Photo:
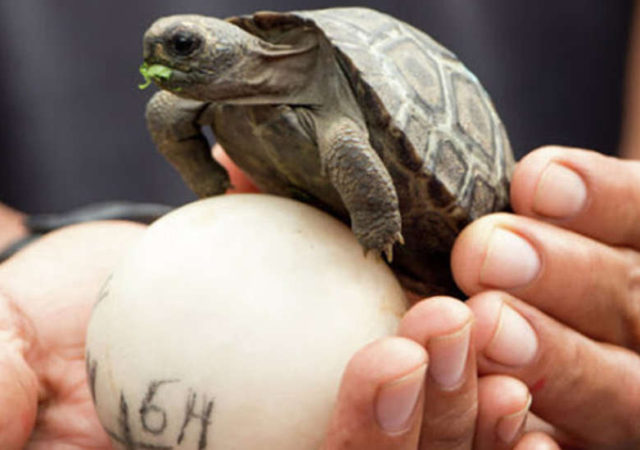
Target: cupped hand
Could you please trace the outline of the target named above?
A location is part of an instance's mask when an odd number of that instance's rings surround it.
[[[70,227],[46,236],[20,252],[0,266],[0,449],[7,450],[31,449],[55,450],[60,449],[111,449],[109,440],[98,421],[87,386],[84,356],[85,333],[91,309],[101,284],[123,252],[145,227],[123,222],[104,222]]]
[[[640,162],[622,160],[583,150],[549,147],[533,152],[519,163],[514,174],[511,196],[515,214],[494,214],[472,223],[459,237],[452,254],[452,265],[455,278],[462,290],[472,297],[468,303],[476,318],[476,344],[479,349],[478,365],[481,375],[498,374],[516,377],[528,386],[533,396],[532,411],[554,427],[558,438],[578,447],[639,448],[640,439]]]
[[[447,297],[434,297],[416,304],[402,319],[399,329],[399,337],[386,338],[369,345],[356,354],[345,371],[336,406],[323,450],[399,450],[440,449],[444,450],[483,449],[491,450],[512,449],[557,449],[555,442],[544,433],[525,433],[524,425],[528,414],[531,398],[529,391],[525,384],[512,377],[499,375],[478,378],[475,357],[473,312],[458,300]]]

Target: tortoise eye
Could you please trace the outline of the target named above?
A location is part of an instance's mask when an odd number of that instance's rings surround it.
[[[200,44],[200,39],[194,34],[182,31],[178,31],[170,37],[169,44],[170,50],[174,53],[179,56],[187,56],[194,52],[198,48]]]

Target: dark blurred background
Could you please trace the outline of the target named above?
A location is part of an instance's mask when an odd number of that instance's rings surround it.
[[[479,78],[492,97],[510,135],[514,149],[519,156],[539,145],[554,143],[590,148],[613,154],[618,146],[626,49],[631,17],[632,1],[620,0],[405,0],[352,2],[348,1],[276,0],[270,2],[202,0],[89,1],[75,2],[28,0],[0,0],[0,201],[28,213],[61,211],[93,202],[113,199],[161,202],[175,205],[194,199],[178,176],[155,150],[147,134],[143,117],[145,103],[153,90],[141,91],[136,86],[142,81],[137,69],[141,62],[141,38],[148,25],[159,16],[180,13],[197,13],[222,17],[262,10],[308,9],[350,5],[367,6],[387,12],[427,32],[457,54]]]

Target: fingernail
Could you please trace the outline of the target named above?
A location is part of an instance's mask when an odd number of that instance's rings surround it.
[[[527,240],[512,232],[499,227],[494,229],[490,237],[487,252],[480,273],[480,283],[487,285],[502,288],[514,288],[525,285],[532,281],[538,273],[541,265],[538,254]]]
[[[515,367],[523,366],[531,362],[537,354],[538,346],[538,340],[534,330],[527,320],[526,320],[510,306],[503,302],[499,314],[498,324],[495,332],[491,340],[485,349],[484,354],[499,364]]]
[[[508,444],[512,443],[522,429],[524,428],[532,399],[529,395],[527,405],[521,410],[509,415],[502,417],[498,422],[496,426],[496,433],[499,439]]]
[[[431,377],[445,390],[451,390],[458,386],[462,380],[467,359],[470,340],[471,321],[460,330],[451,334],[430,339],[427,350],[429,354],[430,360],[429,372]]]
[[[535,213],[552,218],[558,219],[571,217],[582,211],[587,199],[587,189],[583,180],[577,173],[563,165],[556,163],[550,163],[545,169],[540,178],[535,193],[532,208]]]
[[[424,383],[424,379],[427,365],[423,364],[412,372],[404,376],[399,379],[388,382],[381,387],[378,393],[375,406],[375,411],[377,420],[381,428],[388,433],[393,434],[400,433],[407,430],[410,425],[412,416],[419,398]]]

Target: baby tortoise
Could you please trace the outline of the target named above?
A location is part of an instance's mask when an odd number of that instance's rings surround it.
[[[453,287],[449,266],[449,252],[456,236],[467,223],[484,214],[506,208],[513,157],[505,130],[487,94],[476,79],[451,52],[420,31],[383,13],[361,8],[338,8],[322,10],[283,13],[267,12],[224,20],[194,15],[175,16],[158,19],[145,34],[143,73],[163,88],[150,99],[145,116],[154,142],[199,197],[223,194],[229,185],[227,171],[212,158],[202,127],[208,125],[233,161],[265,192],[299,199],[320,207],[348,222],[364,249],[384,253],[391,264],[407,286],[422,294],[451,291]]]

